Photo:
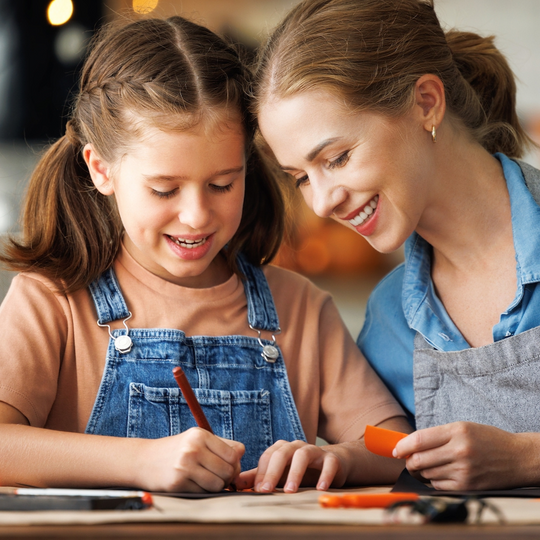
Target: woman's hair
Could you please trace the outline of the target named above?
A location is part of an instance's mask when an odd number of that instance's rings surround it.
[[[505,58],[494,45],[494,37],[481,37],[473,33],[453,31],[444,34],[430,0],[305,0],[292,10],[275,30],[259,53],[255,77],[255,109],[273,98],[281,98],[309,90],[322,89],[331,92],[355,110],[371,110],[391,117],[402,114],[412,107],[415,83],[423,75],[429,73],[439,76],[444,85],[449,118],[465,126],[475,139],[491,153],[500,151],[512,157],[521,157],[525,148],[531,141],[519,123],[515,108],[516,85],[513,74]]]
[[[111,266],[119,248],[123,229],[113,197],[105,197],[94,186],[82,156],[82,148],[90,142],[99,156],[114,166],[148,125],[164,129],[188,129],[209,118],[220,119],[226,109],[232,118],[240,118],[245,132],[247,167],[244,205],[240,226],[224,252],[231,270],[237,271],[236,256],[241,251],[253,265],[268,263],[277,252],[283,235],[284,207],[281,191],[265,159],[253,145],[256,122],[248,107],[247,96],[251,82],[250,75],[235,48],[207,29],[180,17],[165,19],[145,19],[119,27],[112,25],[103,28],[94,40],[82,70],[79,92],[75,99],[65,135],[52,145],[43,156],[31,177],[23,212],[23,239],[10,238],[0,259],[10,270],[38,272],[56,281],[60,290],[66,293],[85,287]]]

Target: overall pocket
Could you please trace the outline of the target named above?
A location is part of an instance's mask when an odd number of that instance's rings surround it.
[[[195,394],[215,434],[226,439],[242,442],[247,449],[241,462],[243,471],[256,467],[260,456],[273,443],[270,392],[266,390],[246,391],[229,391],[205,389],[194,389]],[[196,426],[195,420],[184,398],[178,388],[158,388],[132,382],[130,385],[128,411],[127,436],[139,438],[159,438],[178,434]]]

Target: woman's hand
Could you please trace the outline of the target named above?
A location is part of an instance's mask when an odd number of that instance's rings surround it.
[[[419,430],[398,442],[394,451],[394,457],[405,458],[408,471],[419,473],[437,489],[446,490],[475,490],[537,485],[540,478],[540,434],[534,433],[513,434],[494,427],[470,422],[456,422],[440,426]]]
[[[259,459],[258,468],[243,473],[234,481],[239,490],[253,487],[255,491],[264,492],[271,492],[279,485],[284,485],[284,492],[295,493],[303,482],[315,486],[320,490],[327,490],[330,486],[341,487],[347,478],[347,472],[344,458],[340,454],[339,445],[317,446],[300,441],[278,441],[266,450]]]
[[[217,492],[228,486],[240,472],[240,460],[244,453],[245,449],[242,443],[220,438],[200,428],[192,428],[182,433],[174,436],[151,440],[139,440],[143,447],[138,468],[139,485],[143,488],[155,491],[184,492]]]

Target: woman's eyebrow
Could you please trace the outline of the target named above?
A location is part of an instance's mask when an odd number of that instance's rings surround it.
[[[337,137],[324,140],[315,146],[313,150],[308,153],[305,158],[308,162],[312,162],[323,149],[327,146],[341,139],[341,137]],[[284,171],[291,170],[295,170],[295,167],[285,166],[280,166]]]

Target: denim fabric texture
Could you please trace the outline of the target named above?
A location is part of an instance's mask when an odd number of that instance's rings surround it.
[[[241,463],[243,471],[256,467],[261,453],[278,440],[306,440],[290,388],[285,364],[277,343],[279,356],[273,364],[264,359],[258,338],[235,335],[215,337],[205,336],[186,336],[181,330],[173,329],[128,329],[134,345],[129,353],[122,353],[116,350],[114,340],[110,339],[107,353],[106,364],[97,397],[85,433],[124,437],[157,438],[175,435],[197,425],[171,372],[176,365],[182,367],[216,435],[244,443],[246,451]],[[276,331],[280,326],[270,289],[263,272],[240,257],[237,263],[246,278],[245,285],[248,309],[246,324],[262,330]],[[98,323],[103,324],[126,318],[129,313],[113,269],[109,269],[89,287],[98,313]],[[111,331],[114,338],[126,334],[126,329]],[[261,339],[262,345],[272,345],[271,341]]]
[[[414,232],[405,244],[405,263],[399,266],[381,281],[372,294],[368,303],[365,323],[358,337],[357,344],[375,370],[407,412],[412,422],[415,412],[415,403],[413,373],[413,358],[416,333],[421,335],[429,347],[437,351],[448,352],[462,351],[470,347],[450,318],[435,292],[431,276],[432,248],[426,241]],[[520,334],[540,325],[540,209],[540,172],[529,165],[512,160],[501,154],[494,155],[501,162],[510,197],[513,235],[516,255],[517,289],[515,298],[501,315],[499,323],[493,327],[493,338],[495,342]]]

